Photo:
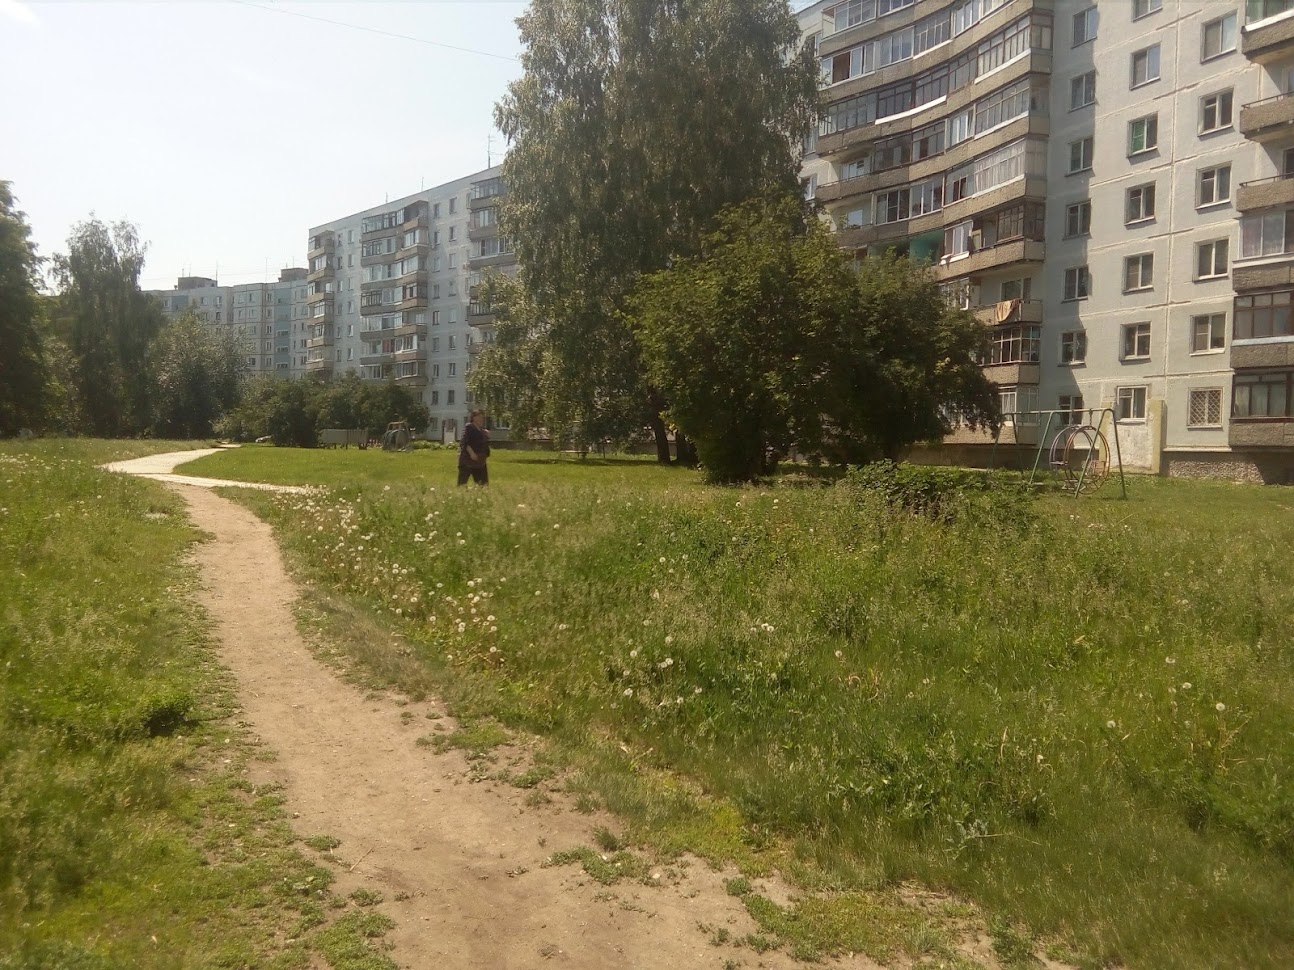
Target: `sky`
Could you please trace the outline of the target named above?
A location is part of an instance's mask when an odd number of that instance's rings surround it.
[[[10,180],[42,257],[65,251],[70,228],[92,214],[105,221],[130,220],[150,247],[141,285],[149,289],[171,288],[179,275],[217,276],[225,285],[277,278],[280,267],[304,265],[310,227],[486,168],[489,137],[497,165],[505,144],[493,124],[493,106],[521,71],[516,20],[526,4],[509,0],[424,0],[351,2],[259,0],[0,0],[0,180]],[[385,36],[359,27],[418,39]]]

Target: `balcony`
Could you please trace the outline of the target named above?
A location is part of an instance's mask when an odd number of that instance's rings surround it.
[[[1233,448],[1294,448],[1294,421],[1278,419],[1232,419],[1230,423],[1227,443]]]
[[[1281,94],[1245,105],[1241,108],[1239,118],[1239,130],[1243,136],[1259,142],[1263,142],[1291,134],[1294,123],[1294,94]]]
[[[410,375],[398,376],[394,377],[397,384],[409,386],[426,386],[428,379],[425,373]]]
[[[425,206],[408,218],[397,227],[400,233],[411,231],[418,228],[428,228],[430,224],[430,216]]]
[[[468,266],[470,270],[475,271],[491,267],[509,266],[516,263],[517,259],[515,252],[508,251],[485,257],[474,256],[469,259]]]
[[[334,334],[330,332],[321,336],[308,338],[306,341],[306,347],[308,350],[313,349],[319,349],[334,346],[335,340]]]
[[[966,256],[948,261],[941,261],[933,266],[934,276],[941,282],[959,277],[1021,262],[1038,263],[1043,261],[1045,247],[1042,241],[1018,239],[979,250]]]
[[[321,290],[317,292],[313,290],[306,295],[306,304],[313,305],[326,301],[332,300],[335,294],[330,290]]]
[[[1231,344],[1230,365],[1235,370],[1262,368],[1281,368],[1294,367],[1294,338],[1266,343],[1235,343]]]
[[[310,260],[322,255],[328,255],[335,252],[336,236],[330,232],[318,235],[310,238],[308,245],[309,251],[306,257]]]
[[[325,359],[313,360],[307,360],[305,367],[306,372],[314,376],[326,376],[332,373],[334,369],[334,361],[330,358]]]
[[[316,282],[333,280],[335,277],[335,268],[330,265],[310,272],[306,275],[306,281],[312,283]]]
[[[469,303],[467,311],[467,318],[470,325],[479,326],[489,324],[493,322],[495,318],[495,312],[490,304],[475,302]]]
[[[501,179],[493,179],[474,184],[469,191],[468,208],[470,212],[496,205],[506,195],[506,189]]]
[[[331,322],[334,315],[335,304],[332,302],[327,302],[318,304],[312,309],[311,316],[306,319],[305,324],[308,327],[320,325]],[[320,311],[315,315],[315,310]]]
[[[1236,207],[1238,211],[1243,212],[1283,205],[1294,205],[1294,175],[1279,175],[1273,177],[1245,182],[1238,186],[1236,198]]]
[[[1232,285],[1236,292],[1294,285],[1294,267],[1288,260],[1294,260],[1294,253],[1288,253],[1270,258],[1287,260],[1281,263],[1246,267],[1239,260],[1232,264]]]
[[[1013,385],[1038,385],[1040,378],[1040,366],[1036,363],[1009,363],[1007,364],[987,364],[982,367],[985,375],[993,383],[1006,386]]]
[[[1264,64],[1276,62],[1294,53],[1294,16],[1280,16],[1279,8],[1286,4],[1266,5],[1259,4],[1260,9],[1254,12],[1260,17],[1253,26],[1245,26],[1241,32],[1241,50],[1244,56],[1255,63]],[[1275,16],[1263,17],[1262,5],[1279,11]]]
[[[976,308],[972,311],[982,324],[986,326],[1027,323],[1038,324],[1042,322],[1043,302],[1038,300],[1021,301],[1017,300],[1009,300]]]
[[[494,237],[498,235],[499,228],[497,222],[493,222],[489,224],[481,226],[473,226],[469,225],[468,234],[469,241],[478,241],[482,239]]]

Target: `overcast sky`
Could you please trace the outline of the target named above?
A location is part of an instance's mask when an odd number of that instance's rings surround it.
[[[150,246],[143,286],[169,289],[181,273],[218,276],[223,283],[256,282],[288,265],[304,265],[308,229],[325,221],[486,168],[489,135],[498,161],[503,143],[492,122],[492,107],[520,71],[515,20],[526,4],[509,0],[408,0],[404,2],[278,2],[274,0],[169,0],[164,2],[0,0],[0,179],[10,180],[43,256],[65,250],[69,228],[92,213],[105,220],[130,219]],[[361,26],[484,53],[477,54],[371,32]],[[356,26],[337,26],[308,16]]]

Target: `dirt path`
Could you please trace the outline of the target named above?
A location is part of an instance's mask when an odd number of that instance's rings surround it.
[[[227,487],[242,487],[260,490],[299,494],[310,493],[313,489],[306,487],[244,482],[174,474],[174,469],[181,464],[225,450],[223,447],[180,452],[164,453],[110,463],[100,466],[106,471],[130,474],[171,484],[190,485],[204,488]]]
[[[434,702],[401,706],[396,700],[366,698],[317,661],[299,637],[291,607],[299,594],[283,565],[269,526],[238,504],[200,488],[179,487],[196,524],[216,537],[196,551],[206,589],[202,598],[215,621],[222,659],[237,677],[246,719],[277,756],[258,779],[281,782],[295,829],[302,836],[325,834],[341,839],[338,891],[345,893],[361,884],[384,891],[383,911],[397,921],[392,956],[401,967],[465,970],[559,966],[572,968],[747,967],[787,968],[798,965],[782,954],[713,946],[709,933],[722,928],[737,939],[756,929],[739,901],[724,892],[722,876],[700,865],[690,865],[676,884],[664,875],[659,887],[623,882],[609,889],[589,880],[578,867],[543,867],[552,851],[592,844],[592,829],[607,822],[561,809],[526,807],[519,789],[466,782],[467,762],[457,753],[436,754],[414,742],[427,729]],[[850,959],[841,966],[876,967],[870,961]]]

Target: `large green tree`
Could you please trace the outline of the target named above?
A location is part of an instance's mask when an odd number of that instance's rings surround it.
[[[637,278],[695,252],[717,213],[727,205],[798,188],[798,145],[817,116],[816,66],[785,0],[535,0],[519,22],[525,72],[496,108],[496,122],[511,144],[502,172],[509,191],[502,204],[501,229],[515,245],[525,299],[508,308],[512,328],[484,354],[477,385],[486,392],[503,375],[529,383],[514,396],[536,407],[507,417],[542,423],[557,433],[573,427],[590,437],[626,437],[647,425],[654,429],[661,458],[668,460],[661,389],[648,381],[638,346],[622,308]]]
[[[149,364],[154,414],[152,430],[160,436],[178,438],[199,438],[211,436],[215,422],[238,403],[242,384],[247,374],[247,358],[240,339],[227,328],[210,326],[192,309],[178,319],[165,325],[151,346]]]
[[[0,436],[11,434],[22,428],[41,424],[44,418],[48,377],[41,330],[42,303],[36,284],[39,263],[24,214],[18,210],[8,182],[0,181]]]
[[[73,381],[86,432],[103,436],[142,433],[152,420],[151,393],[147,367],[150,346],[160,330],[164,319],[160,305],[139,288],[146,249],[133,225],[122,221],[111,226],[93,218],[73,227],[66,254],[55,257],[54,265],[59,291],[57,323],[72,356]]]
[[[750,481],[763,471],[768,454],[794,447],[854,461],[897,456],[907,445],[947,433],[950,415],[991,426],[997,419],[995,390],[975,361],[986,347],[986,331],[971,314],[948,305],[927,267],[894,257],[866,260],[855,270],[839,250],[831,232],[794,196],[775,203],[750,203],[727,211],[698,254],[641,279],[629,303],[651,381],[669,397],[671,418],[695,441],[710,481]]]

